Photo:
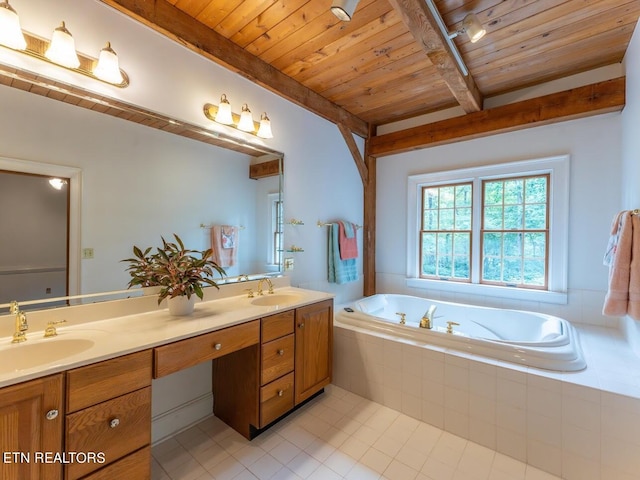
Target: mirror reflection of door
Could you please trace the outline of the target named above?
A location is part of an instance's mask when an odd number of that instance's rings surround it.
[[[69,179],[65,178],[54,179],[48,176],[0,170],[0,305],[14,300],[23,301],[64,296],[68,295],[68,270],[69,208]]]

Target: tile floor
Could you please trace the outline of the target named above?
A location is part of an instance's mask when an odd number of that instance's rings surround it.
[[[318,397],[252,441],[248,441],[213,416],[153,447],[152,480],[244,480],[287,479],[331,480],[338,479],[361,480],[377,479],[396,480],[551,480],[560,478],[412,418],[335,386],[331,385]]]

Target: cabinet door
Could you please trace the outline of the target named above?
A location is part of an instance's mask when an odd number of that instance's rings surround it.
[[[295,342],[295,401],[296,405],[313,395],[331,382],[332,368],[333,301],[327,300],[296,309]]]
[[[49,463],[46,458],[42,458],[42,454],[62,454],[63,422],[64,415],[63,406],[63,373],[30,381],[0,389],[0,449],[3,453],[3,460],[0,464],[0,479],[38,480],[60,480],[62,476],[62,464],[58,462]]]

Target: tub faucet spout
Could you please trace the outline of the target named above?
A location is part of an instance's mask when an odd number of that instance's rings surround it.
[[[432,329],[433,327],[433,322],[434,314],[437,308],[437,306],[435,305],[431,305],[427,311],[425,313],[420,321],[420,326],[421,328]]]

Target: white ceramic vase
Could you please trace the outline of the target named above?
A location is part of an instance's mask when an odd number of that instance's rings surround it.
[[[194,310],[196,295],[191,295],[190,299],[185,295],[181,295],[183,296],[179,296],[167,299],[169,311],[170,314],[174,316],[183,316],[190,315]]]

